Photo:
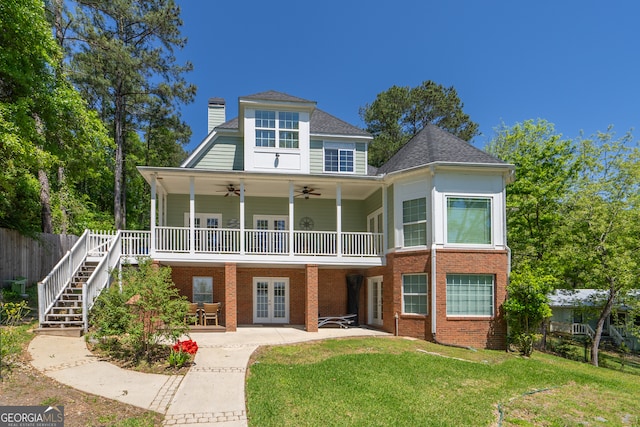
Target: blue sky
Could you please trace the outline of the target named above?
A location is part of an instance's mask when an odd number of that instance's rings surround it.
[[[227,100],[227,119],[237,116],[237,97],[269,90],[276,90],[317,102],[318,108],[359,127],[364,127],[358,108],[373,101],[377,94],[394,85],[413,87],[428,79],[455,88],[464,105],[464,110],[480,127],[482,134],[472,141],[482,149],[495,134],[494,129],[503,122],[508,126],[529,119],[541,118],[555,124],[557,132],[574,139],[582,130],[587,136],[612,125],[619,136],[640,125],[640,2],[629,0],[607,2],[587,0],[485,1],[466,0],[426,1],[348,1],[254,1],[176,0],[181,7],[184,24],[181,32],[189,39],[186,48],[178,53],[179,61],[192,61],[195,69],[185,77],[199,87],[195,102],[182,108],[183,119],[192,127],[193,137],[186,150],[192,151],[206,135],[206,111],[208,97],[221,97]]]

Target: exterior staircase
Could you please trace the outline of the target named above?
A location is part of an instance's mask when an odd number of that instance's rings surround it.
[[[86,230],[76,243],[58,263],[54,268],[38,285],[38,310],[39,328],[35,331],[40,334],[74,336],[79,336],[88,330],[88,314],[98,296],[113,280],[111,272],[120,268],[122,260],[133,263],[138,256],[148,256],[150,233],[138,231],[94,232]]]
[[[60,335],[68,335],[77,336],[81,335],[84,327],[83,318],[83,284],[86,283],[96,269],[98,262],[86,260],[63,291],[50,310],[46,315],[38,330],[39,334]]]

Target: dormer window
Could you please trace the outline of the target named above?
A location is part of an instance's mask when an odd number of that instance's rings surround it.
[[[279,112],[273,111],[257,110],[255,113],[255,134],[256,136],[255,143],[257,147],[299,148],[299,113],[293,112]]]
[[[355,168],[355,145],[351,143],[344,143],[324,142],[324,172],[354,173]]]

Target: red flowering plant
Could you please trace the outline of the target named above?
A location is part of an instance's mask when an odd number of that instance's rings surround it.
[[[171,352],[168,359],[169,365],[174,367],[179,368],[186,365],[192,357],[194,357],[198,350],[198,346],[196,342],[192,340],[186,340],[184,341],[177,341],[172,348]]]

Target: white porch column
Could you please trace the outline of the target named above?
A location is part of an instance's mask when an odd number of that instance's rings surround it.
[[[294,185],[292,181],[289,181],[289,222],[288,226],[289,230],[289,252],[290,256],[294,256]]]
[[[150,252],[154,253],[156,249],[156,211],[157,209],[156,205],[157,189],[157,178],[154,173],[151,178],[151,186],[150,209]]]
[[[382,255],[386,254],[386,251],[388,247],[388,202],[387,187],[384,183],[382,186],[382,196],[383,222],[382,226],[383,234],[382,245],[383,243],[382,251]]]
[[[163,225],[164,213],[164,191],[162,191],[161,185],[159,189],[157,189],[158,193],[158,221],[157,225],[161,226]]]
[[[341,183],[337,183],[336,186],[336,229],[337,233],[336,250],[336,255],[341,258],[342,254],[342,211],[341,188]]]
[[[193,254],[195,253],[195,179],[192,175],[189,179],[190,179],[190,189],[189,210],[189,214],[190,218],[189,223],[189,245],[190,253]]]
[[[240,252],[243,256],[245,253],[245,194],[245,188],[244,181],[242,178],[240,181],[240,219]]]

